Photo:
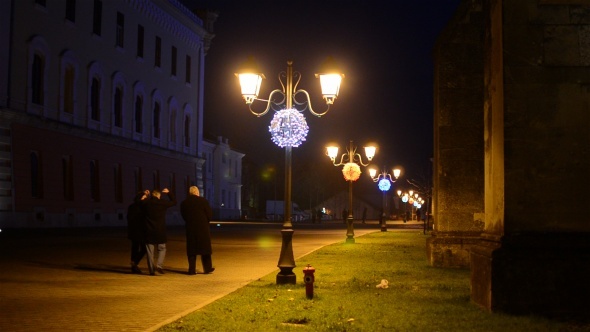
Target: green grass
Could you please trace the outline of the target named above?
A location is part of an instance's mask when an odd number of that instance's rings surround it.
[[[470,303],[469,271],[460,269],[443,269],[430,267],[426,259],[425,246],[426,236],[419,232],[400,232],[391,231],[374,233],[356,238],[356,244],[339,243],[325,247],[297,261],[297,285],[275,285],[276,272],[266,276],[160,329],[159,331],[454,331],[587,331],[587,328],[531,316],[519,317],[501,314],[490,314]],[[314,295],[312,301],[306,298],[302,270],[309,263],[316,269]],[[389,282],[389,287],[385,289],[377,288],[383,278]]]

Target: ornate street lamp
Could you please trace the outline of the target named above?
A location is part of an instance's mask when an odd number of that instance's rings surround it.
[[[345,180],[349,182],[349,206],[347,220],[347,236],[346,243],[355,243],[354,235],[353,216],[353,204],[352,183],[360,178],[361,170],[359,164],[366,167],[368,163],[364,163],[360,154],[356,153],[356,148],[351,140],[349,146],[347,153],[341,155],[340,162],[336,163],[339,148],[336,146],[328,146],[326,149],[326,153],[331,160],[334,166],[343,166],[342,172],[344,176]],[[364,148],[366,157],[370,163],[376,152],[376,146],[366,146]]]
[[[316,113],[312,108],[309,94],[306,90],[296,89],[302,74],[293,71],[292,61],[287,61],[287,72],[281,71],[278,76],[282,88],[273,90],[267,99],[258,99],[262,80],[266,79],[251,56],[236,75],[239,80],[243,97],[251,112],[258,117],[265,115],[271,109],[276,113],[269,127],[273,142],[280,146],[285,148],[285,183],[284,206],[284,218],[282,230],[282,246],[278,264],[280,271],[277,275],[276,284],[296,284],[296,276],[292,270],[296,266],[293,254],[292,243],[293,230],[291,221],[292,207],[291,195],[292,161],[292,147],[297,147],[304,141],[308,131],[308,127],[302,114],[307,108],[314,115],[320,117],[328,112],[329,108],[334,102],[338,95],[341,81],[344,76],[337,71],[331,58],[323,66],[322,73],[316,75],[320,80],[323,98],[328,106],[324,113]],[[255,101],[261,101],[266,102],[266,108],[259,112],[254,111],[252,106]],[[296,95],[304,94],[305,100],[297,100]]]
[[[383,211],[380,224],[382,233],[383,232],[387,231],[387,216],[386,212],[387,202],[387,191],[391,188],[391,184],[396,182],[399,177],[401,173],[400,169],[396,168],[392,170],[392,174],[388,173],[384,166],[382,174],[377,174],[377,169],[372,167],[369,170],[369,174],[371,178],[374,182],[378,182],[378,188],[382,191],[383,195]]]
[[[421,208],[423,204],[424,206],[425,201],[424,199],[420,197],[418,193],[413,191],[414,190],[410,190],[407,192],[403,192],[400,190],[398,190],[397,193],[400,198],[405,205],[404,210],[404,222],[406,222],[406,211],[407,205],[409,202],[411,211],[410,217],[410,219],[413,213],[415,207],[416,211],[417,210]]]

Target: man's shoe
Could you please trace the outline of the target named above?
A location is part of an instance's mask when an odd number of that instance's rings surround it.
[[[205,269],[204,274],[208,274],[212,273],[215,269],[216,268],[212,268],[208,270],[206,270]]]
[[[193,271],[189,270],[188,273],[188,275],[196,275],[197,274],[196,271]]]
[[[139,266],[133,265],[131,268],[131,272],[134,274],[142,274],[142,271],[137,267]]]
[[[159,274],[165,274],[164,270],[162,268],[158,268],[156,269]]]

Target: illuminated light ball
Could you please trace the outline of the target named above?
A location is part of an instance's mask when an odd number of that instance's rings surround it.
[[[355,163],[350,162],[345,164],[342,170],[342,172],[346,181],[355,181],[359,179],[361,172],[360,167],[359,165]]]
[[[378,182],[378,186],[381,191],[388,191],[390,189],[391,185],[390,181],[386,179],[382,179]]]
[[[276,112],[269,127],[269,130],[271,134],[272,141],[280,147],[287,147],[285,146],[295,147],[299,146],[306,138],[309,128],[303,115],[297,109],[286,109]]]
[[[408,201],[408,197],[409,196],[406,195],[402,196],[402,201],[405,203],[409,202]]]

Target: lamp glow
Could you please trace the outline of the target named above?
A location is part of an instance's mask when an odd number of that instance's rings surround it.
[[[237,74],[240,82],[241,90],[242,95],[246,102],[246,104],[251,104],[258,96],[260,90],[261,84],[263,77],[261,74],[245,73],[240,73],[242,74]]]
[[[327,154],[332,161],[334,161],[336,158],[337,157],[339,148],[336,146],[328,146],[327,148],[326,146]]]
[[[365,148],[364,146],[366,156],[369,161],[371,161],[375,155],[376,151],[376,147],[374,146],[366,146]]]

